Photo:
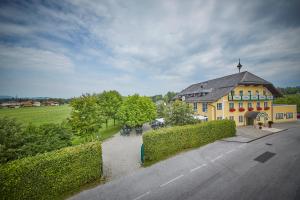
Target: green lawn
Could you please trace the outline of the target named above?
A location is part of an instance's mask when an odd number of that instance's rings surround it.
[[[31,123],[35,125],[39,125],[47,123],[60,123],[69,117],[72,108],[68,105],[63,105],[61,106],[52,106],[36,107],[22,108],[18,108],[0,109],[0,117],[9,117],[14,118],[18,121],[27,124]],[[104,123],[102,128],[95,134],[90,137],[97,138],[102,141],[106,139],[111,137],[121,129],[121,126],[116,122],[115,127],[113,124],[113,120],[108,120],[108,129]],[[74,145],[78,144],[83,143],[88,139],[78,136],[74,136],[72,142]]]
[[[35,125],[39,125],[47,123],[59,123],[61,122],[68,117],[71,111],[71,107],[68,105],[63,105],[61,106],[50,106],[36,107],[22,108],[18,108],[0,109],[0,117],[8,117],[15,118],[19,121],[27,124],[31,123]]]
[[[73,145],[75,145],[79,144],[84,143],[93,139],[98,139],[101,141],[102,141],[111,137],[118,132],[119,132],[122,126],[117,122],[116,121],[116,125],[113,124],[113,120],[109,120],[108,122],[108,126],[107,129],[105,124],[103,124],[101,129],[99,129],[99,131],[91,136],[87,138],[82,137],[78,136],[74,136],[72,140]]]

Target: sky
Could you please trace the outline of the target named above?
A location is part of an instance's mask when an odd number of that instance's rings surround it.
[[[100,0],[24,1],[0,0],[0,95],[7,95],[23,97],[35,97],[39,96],[68,98],[80,95],[84,93],[96,93],[106,90],[117,90],[123,95],[130,95],[136,93],[143,95],[163,94],[169,91],[180,91],[191,84],[239,72],[236,67],[239,57],[243,66],[242,71],[247,70],[271,82],[276,86],[296,86],[300,84],[300,1],[275,0],[217,1],[197,0],[193,1],[145,0],[134,1]]]

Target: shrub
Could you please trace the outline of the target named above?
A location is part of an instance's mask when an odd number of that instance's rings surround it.
[[[100,141],[77,146],[64,148],[59,150],[17,160],[4,164],[0,165],[0,183],[1,187],[0,192],[1,199],[58,199],[62,197],[62,195],[69,191],[77,190],[81,185],[99,178],[102,173],[102,154]]]
[[[64,147],[71,146],[71,136],[70,132],[64,125],[54,124],[45,124],[38,126],[29,125],[25,127],[14,119],[8,118],[0,118],[0,163],[3,163],[28,156],[33,156],[39,153],[43,153],[59,149]]]
[[[185,149],[197,147],[210,143],[214,141],[222,138],[234,136],[236,131],[235,127],[235,122],[230,120],[222,120],[218,121],[212,121],[194,125],[176,126],[177,127],[163,128],[158,130],[154,130],[147,132],[143,135],[145,162],[154,163],[152,162],[158,161]]]

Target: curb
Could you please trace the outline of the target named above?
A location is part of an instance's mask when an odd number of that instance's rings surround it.
[[[289,129],[290,128],[285,128],[287,129],[283,129],[281,130],[276,132],[272,132],[269,134],[262,136],[259,137],[254,139],[250,139],[250,140],[246,142],[236,141],[231,141],[225,140],[223,139],[219,141],[229,142],[242,143],[250,143],[257,140],[271,135],[285,131]]]

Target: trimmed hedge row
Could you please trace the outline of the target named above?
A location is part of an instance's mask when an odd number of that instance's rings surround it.
[[[69,191],[74,191],[84,184],[101,177],[102,173],[102,151],[100,142],[92,142],[76,146],[64,148],[59,150],[17,160],[4,164],[0,165],[0,195],[1,199],[58,199],[62,198],[62,195]]]
[[[214,121],[202,123],[194,125],[176,126],[177,127],[163,128],[158,130],[154,130],[147,132],[143,135],[144,150],[145,160],[146,164],[161,160],[169,156],[181,151],[185,149],[197,147],[210,143],[219,139],[234,136],[236,132],[236,126],[234,121],[228,120],[222,120],[218,121]]]

